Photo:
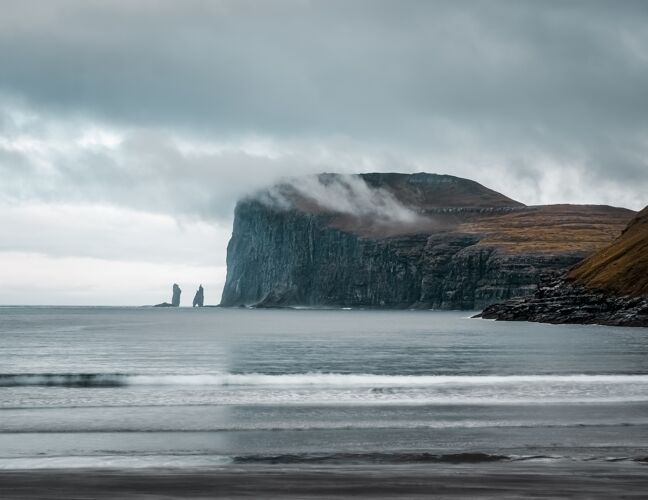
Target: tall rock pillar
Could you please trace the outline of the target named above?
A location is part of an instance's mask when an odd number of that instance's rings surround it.
[[[173,285],[172,306],[177,307],[179,307],[180,303],[181,290],[179,286],[176,284]]]
[[[197,291],[193,300],[193,307],[203,307],[204,303],[204,290],[202,286],[203,285],[200,285]]]

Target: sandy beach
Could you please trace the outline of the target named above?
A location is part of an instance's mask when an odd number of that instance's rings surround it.
[[[5,471],[0,474],[0,496],[4,499],[58,499],[223,498],[261,498],[270,499],[291,498],[417,498],[559,498],[582,499],[645,498],[648,490],[648,469],[641,463],[577,465],[507,464],[435,466],[338,466],[316,467],[252,466],[241,467],[231,466],[214,469],[76,470]]]

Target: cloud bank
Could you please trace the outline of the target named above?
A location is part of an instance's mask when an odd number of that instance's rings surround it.
[[[642,1],[569,1],[548,5],[533,1],[364,1],[249,0],[112,2],[65,0],[54,3],[8,0],[0,20],[0,102],[4,103],[0,126],[3,168],[36,174],[19,182],[24,186],[37,180],[33,149],[22,154],[5,146],[17,135],[29,142],[88,128],[83,144],[68,144],[46,154],[52,170],[68,184],[104,198],[113,198],[115,186],[126,187],[121,199],[143,184],[160,187],[133,194],[154,206],[222,218],[231,209],[232,197],[283,176],[317,171],[422,170],[468,176],[526,202],[599,200],[610,203],[612,191],[618,203],[640,208],[648,179],[648,5]],[[114,147],[104,151],[88,148],[94,142]]]

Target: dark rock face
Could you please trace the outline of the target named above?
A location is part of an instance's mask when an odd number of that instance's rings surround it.
[[[561,277],[541,284],[532,296],[524,299],[517,299],[487,307],[478,317],[508,321],[527,321],[560,324],[574,323],[579,324],[598,324],[616,326],[633,326],[648,327],[648,297],[617,296],[607,292],[595,290],[567,281]]]
[[[172,306],[177,307],[179,307],[180,303],[181,290],[179,286],[176,284],[173,285],[172,294]]]
[[[202,286],[203,285],[200,285],[194,297],[192,306],[194,307],[198,306],[199,307],[203,307],[204,305],[204,290]]]
[[[542,272],[563,270],[579,261],[583,255],[566,253],[558,255],[534,254],[511,255],[491,247],[477,245],[480,239],[477,235],[446,232],[430,235],[411,235],[381,239],[364,238],[327,226],[327,217],[305,214],[295,210],[273,210],[259,202],[247,201],[237,205],[232,238],[228,246],[227,275],[222,301],[224,306],[253,305],[259,307],[277,307],[295,305],[316,306],[405,308],[477,309],[495,302],[532,293]]]

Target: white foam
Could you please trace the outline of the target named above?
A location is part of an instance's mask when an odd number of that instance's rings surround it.
[[[33,457],[0,458],[0,470],[51,469],[104,468],[128,468],[171,467],[198,467],[220,465],[226,465],[232,462],[231,458],[225,456],[211,455],[106,455],[102,456],[67,456]]]
[[[458,385],[462,386],[483,385],[558,384],[648,384],[648,375],[501,375],[465,376],[425,375],[387,375],[365,374],[305,373],[307,374],[296,374],[270,375],[264,374],[214,374],[192,375],[138,375],[124,376],[124,383],[131,385],[188,385],[297,387],[302,386],[336,387],[421,387],[443,385]]]
[[[609,385],[648,384],[648,375],[588,375],[584,374],[562,375],[393,375],[367,374],[312,373],[272,375],[255,373],[245,374],[161,374],[157,375],[106,373],[85,374],[81,373],[60,374],[0,374],[0,386],[81,386],[85,387],[138,385],[143,386],[217,386],[278,387],[289,388],[293,387],[388,388],[406,388],[446,386],[499,386],[565,384],[581,386],[586,385]]]

